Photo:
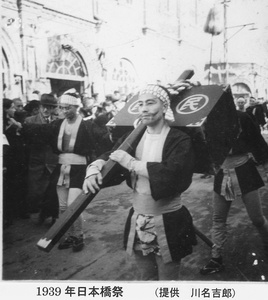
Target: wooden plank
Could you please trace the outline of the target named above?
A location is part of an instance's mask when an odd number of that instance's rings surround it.
[[[48,231],[38,242],[37,245],[39,249],[44,251],[49,252],[65,233],[87,206],[94,198],[98,192],[94,194],[90,192],[86,194],[82,192],[60,217],[57,221]],[[124,142],[120,145],[119,149],[123,150],[129,153],[135,148],[138,142],[142,136],[146,128],[141,122],[138,127],[134,129]],[[117,163],[109,159],[101,172],[103,177],[103,186],[107,185],[112,178],[114,173],[116,170],[115,166]]]

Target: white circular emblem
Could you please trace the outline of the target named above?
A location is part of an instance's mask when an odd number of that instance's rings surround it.
[[[138,100],[134,102],[129,106],[128,111],[130,114],[139,114],[139,109]]]
[[[191,114],[196,112],[200,110],[206,106],[209,101],[209,98],[205,95],[201,94],[198,94],[188,97],[179,103],[176,107],[176,112],[180,114]]]

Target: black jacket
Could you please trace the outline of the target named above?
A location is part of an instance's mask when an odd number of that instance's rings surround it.
[[[194,152],[192,146],[191,138],[187,134],[176,128],[171,128],[164,144],[162,158],[162,162],[147,162],[147,170],[148,168],[150,186],[152,193],[152,197],[156,200],[176,195],[185,191],[190,186],[192,179],[194,164]],[[118,148],[126,137],[126,136],[118,140],[112,151],[107,152],[99,157],[101,159],[107,160],[111,152]],[[117,176],[122,176],[123,173],[129,185],[130,185],[130,173],[123,168],[118,168]],[[133,157],[134,155],[135,148],[131,154]]]

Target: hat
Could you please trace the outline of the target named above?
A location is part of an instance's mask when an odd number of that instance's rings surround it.
[[[64,92],[64,93],[60,98],[60,104],[65,104],[69,105],[80,106],[81,104],[81,100],[79,95],[76,91],[75,89],[71,89]]]
[[[51,94],[42,94],[40,104],[42,105],[53,106],[57,106],[58,104],[57,99]]]

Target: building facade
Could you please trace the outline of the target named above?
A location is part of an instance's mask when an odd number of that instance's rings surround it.
[[[201,77],[204,64],[207,60],[207,51],[204,41],[206,36],[201,29],[206,16],[207,10],[198,0],[104,0],[65,0],[61,3],[53,0],[1,0],[2,12],[1,20],[2,72],[2,80],[3,96],[10,98],[21,97],[24,102],[30,100],[32,93],[37,90],[41,93],[53,92],[58,96],[68,89],[73,87],[81,93],[99,93],[101,97],[116,90],[124,94],[129,94],[145,83],[158,81],[164,84],[174,81],[184,69],[190,67],[196,69],[196,75]]]
[[[235,98],[244,97],[248,101],[250,96],[254,97],[262,102],[268,99],[268,68],[255,63],[228,63],[228,82],[231,86],[233,94]],[[226,74],[226,67],[224,63],[214,63],[210,65],[206,63],[205,70],[205,78],[208,82],[209,71],[210,72],[211,84],[221,84],[225,82]]]
[[[203,31],[209,9],[216,2],[222,2],[213,0],[65,0],[61,2],[53,0],[1,0],[1,27],[2,95],[9,98],[21,97],[24,102],[31,100],[32,93],[37,90],[41,93],[53,92],[58,96],[68,89],[73,87],[81,93],[99,93],[99,99],[103,100],[105,95],[117,90],[126,95],[133,92],[144,84],[160,82],[165,85],[174,81],[185,68],[192,68],[195,72],[195,79],[207,84],[208,63],[210,59],[210,50],[211,36]],[[229,50],[229,80],[236,95],[244,88],[257,97],[267,97],[267,71],[264,64],[254,62],[246,63],[235,58],[231,51],[238,37],[247,40],[241,33],[246,33],[245,29],[228,42]],[[211,83],[224,83],[222,70],[224,63],[222,59],[223,47],[223,38],[221,33],[215,40],[213,51],[213,79]],[[238,1],[232,1],[228,11],[233,13],[232,6]],[[248,44],[247,50],[254,45]],[[258,0],[252,0],[253,5]],[[252,58],[260,57],[251,55]]]

